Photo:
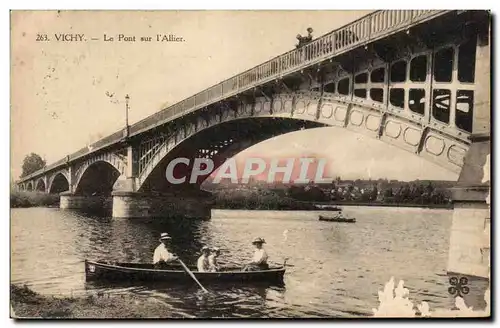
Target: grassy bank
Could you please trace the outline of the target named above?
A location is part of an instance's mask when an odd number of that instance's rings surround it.
[[[60,199],[58,194],[51,194],[39,192],[15,191],[11,191],[10,198],[10,208],[21,208],[43,206],[55,206],[59,205],[59,201]]]
[[[26,318],[98,318],[102,319],[107,318],[166,318],[172,316],[167,311],[165,305],[151,298],[145,299],[135,297],[132,295],[113,295],[107,294],[98,296],[93,295],[78,297],[62,297],[44,296],[37,293],[25,286],[20,286],[11,284],[11,305],[15,315],[12,316],[19,319]]]

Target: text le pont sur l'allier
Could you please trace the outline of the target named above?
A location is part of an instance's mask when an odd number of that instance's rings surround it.
[[[183,42],[186,40],[184,38],[171,33],[165,34],[157,34],[146,36],[140,36],[121,34],[112,35],[108,34],[104,34],[102,38],[96,37],[88,37],[84,34],[75,33],[67,34],[63,33],[54,34],[54,41],[63,42],[85,42],[89,40],[96,41],[101,40],[107,42],[175,42]],[[37,37],[37,41],[51,41],[49,36],[46,34],[38,34]]]

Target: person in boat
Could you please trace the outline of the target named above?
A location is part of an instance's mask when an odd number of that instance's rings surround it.
[[[263,244],[267,242],[262,238],[258,237],[253,240],[252,244],[256,247],[255,248],[254,255],[252,261],[246,265],[243,269],[243,271],[255,271],[266,270],[270,268],[267,262],[268,258],[267,253],[263,247]]]
[[[168,248],[171,238],[167,233],[162,233],[159,240],[161,244],[155,249],[153,257],[153,263],[156,268],[160,268],[172,263],[178,260],[178,257],[173,254],[169,252]]]
[[[198,258],[197,265],[198,271],[201,272],[207,272],[210,270],[209,261],[210,250],[208,247],[204,246],[201,250],[202,255]]]
[[[217,259],[220,254],[220,249],[216,247],[214,247],[213,249],[212,247],[212,252],[209,257],[208,259],[209,261],[209,268],[210,272],[216,272],[220,270],[220,268],[217,262]]]

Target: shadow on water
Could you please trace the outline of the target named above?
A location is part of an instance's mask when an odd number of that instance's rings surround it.
[[[186,263],[195,263],[203,246],[214,246],[209,231],[209,222],[201,220],[193,220],[180,217],[158,218],[124,219],[112,218],[107,211],[71,211],[80,220],[82,226],[94,225],[93,233],[89,237],[89,241],[99,248],[99,259],[132,262],[150,262],[155,248],[159,245],[159,237],[162,232],[167,232],[172,238],[170,245],[170,251],[175,254]],[[85,258],[93,257],[93,252],[86,252]]]
[[[170,312],[186,317],[206,318],[211,317],[243,317],[247,318],[269,316],[269,309],[274,306],[280,308],[276,299],[283,299],[286,290],[284,286],[271,286],[265,283],[253,283],[249,286],[242,283],[230,284],[210,284],[207,288],[210,293],[204,293],[195,283],[172,286],[169,282],[147,282],[134,284],[125,282],[117,283],[87,282],[85,287],[87,291],[96,294],[115,293],[113,294],[131,293],[140,298],[142,297],[154,300],[165,305]]]

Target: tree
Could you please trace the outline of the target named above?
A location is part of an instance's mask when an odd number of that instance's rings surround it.
[[[394,196],[393,191],[391,187],[389,187],[383,191],[383,194],[384,202],[390,202],[392,201]]]
[[[377,200],[378,194],[378,190],[377,186],[373,185],[372,189],[370,193],[370,200],[374,201]]]
[[[31,153],[24,158],[22,168],[22,172],[21,177],[24,177],[41,169],[45,167],[46,165],[46,161],[41,158],[38,154],[32,153]]]
[[[426,189],[425,187],[427,193],[432,194],[432,193],[434,190],[434,188],[431,182],[429,181],[426,187]]]

